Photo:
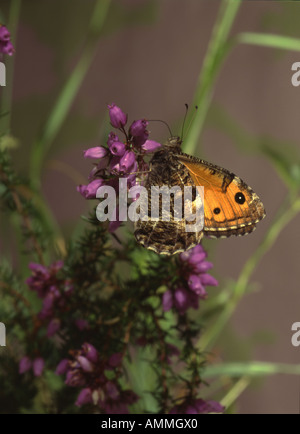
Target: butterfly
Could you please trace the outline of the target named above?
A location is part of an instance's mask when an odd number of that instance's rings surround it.
[[[177,137],[170,137],[164,145],[155,152],[150,162],[150,169],[144,185],[148,193],[147,202],[141,205],[145,208],[144,212],[150,216],[151,204],[151,186],[166,186],[170,187],[178,186],[183,190],[185,186],[195,187],[204,186],[204,225],[201,231],[187,232],[185,218],[175,220],[171,215],[169,221],[158,219],[144,221],[141,219],[136,222],[134,234],[137,241],[146,248],[154,251],[159,254],[170,255],[185,251],[200,243],[203,235],[215,238],[224,238],[234,235],[239,236],[248,234],[255,230],[257,223],[266,216],[263,204],[257,195],[247,184],[234,174],[223,168],[190,155],[181,152],[181,139]],[[191,202],[196,199],[192,198]]]

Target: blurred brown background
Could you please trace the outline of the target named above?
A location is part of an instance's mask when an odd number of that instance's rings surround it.
[[[90,162],[82,159],[82,150],[97,144],[101,133],[101,126],[107,103],[115,102],[127,112],[131,121],[142,117],[166,120],[171,125],[183,119],[184,103],[192,101],[198,76],[220,3],[216,0],[163,0],[158,2],[137,0],[119,0],[116,8],[99,43],[97,54],[72,109],[50,151],[43,172],[43,191],[66,234],[70,235],[83,214],[87,212],[87,204],[76,191],[76,182],[84,182],[90,168]],[[12,114],[12,132],[20,141],[21,147],[14,152],[16,163],[26,174],[29,150],[59,91],[76,61],[93,6],[93,1],[31,0],[22,4],[21,23],[17,33],[14,84],[14,104]],[[218,347],[221,360],[230,361],[246,359],[300,364],[300,348],[294,348],[291,343],[291,324],[300,320],[300,297],[299,278],[300,234],[298,217],[283,231],[273,249],[265,256],[252,280],[258,283],[255,290],[244,298],[225,333],[224,341]],[[300,53],[283,51],[244,45],[234,49],[227,59],[218,78],[212,105],[220,107],[251,135],[264,135],[299,145],[300,139],[299,123],[300,89],[291,85],[291,65],[300,59]],[[218,128],[212,113],[207,121],[201,141],[202,146],[197,155],[233,171],[253,187],[265,204],[267,217],[250,237],[207,242],[206,246],[214,263],[213,275],[220,279],[237,277],[245,261],[259,244],[271,220],[286,194],[286,188],[269,163],[263,158],[241,151],[226,133]],[[266,31],[300,37],[300,5],[295,2],[249,1],[244,1],[233,28],[233,33],[240,31]],[[245,413],[299,413],[299,379],[294,376],[281,376],[277,375],[255,383],[241,396],[237,411]],[[151,138],[163,141],[169,135],[163,127],[153,124]],[[114,22],[121,21],[125,17],[123,25],[114,29]],[[5,249],[11,249],[8,239],[2,242]],[[4,12],[10,2],[3,1]],[[139,12],[144,19],[138,19]]]

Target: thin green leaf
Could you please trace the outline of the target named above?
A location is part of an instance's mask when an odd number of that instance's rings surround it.
[[[293,364],[275,363],[264,362],[254,361],[255,362],[243,363],[230,363],[211,365],[206,367],[201,376],[206,379],[211,378],[217,376],[227,376],[235,378],[245,376],[251,377],[255,377],[279,374],[300,375],[300,365]]]
[[[285,50],[300,51],[300,39],[287,36],[281,36],[283,35],[260,33],[245,32],[238,34],[235,38],[235,42],[243,44],[255,45],[265,47],[281,49]]]

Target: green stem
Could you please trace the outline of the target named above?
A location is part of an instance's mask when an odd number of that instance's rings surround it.
[[[12,101],[13,80],[14,72],[14,65],[15,53],[12,57],[6,56],[6,86],[2,90],[1,104],[0,113],[5,113],[5,116],[0,118],[0,130],[1,134],[6,134],[10,132]],[[16,36],[20,13],[21,7],[21,0],[12,0],[11,3],[8,22],[7,26],[11,34],[13,43],[16,49]]]
[[[35,188],[40,188],[41,176],[41,171],[44,158],[66,118],[74,100],[90,67],[96,53],[98,40],[100,34],[108,12],[110,0],[98,0],[92,13],[89,29],[89,33],[81,56],[78,62],[63,88],[49,116],[41,134],[34,144],[31,154],[30,171],[32,183]]]
[[[221,404],[222,405],[226,408],[230,407],[240,396],[249,385],[251,381],[249,377],[245,376],[241,378],[233,385],[233,386],[223,398],[220,402]]]
[[[197,345],[202,351],[210,349],[222,331],[224,327],[231,317],[241,299],[245,293],[251,276],[261,259],[274,244],[282,230],[295,216],[300,210],[300,198],[294,200],[290,196],[288,199],[288,206],[285,201],[282,206],[259,247],[248,260],[245,264],[233,289],[233,293],[231,298],[227,303],[215,322],[210,327],[200,338]]]
[[[227,39],[238,10],[241,5],[241,0],[223,0],[221,4],[217,19],[213,31],[201,72],[199,76],[198,83],[193,104],[197,105],[198,109],[195,115],[195,118],[185,139],[183,148],[186,153],[194,153],[199,138],[203,129],[204,123],[211,100],[213,87],[218,73],[227,52],[226,45]],[[189,122],[193,114],[189,114]]]

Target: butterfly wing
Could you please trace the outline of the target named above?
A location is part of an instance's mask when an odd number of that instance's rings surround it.
[[[154,203],[153,192],[152,187],[159,188],[165,186],[170,188],[175,187],[179,187],[178,195],[184,196],[184,186],[194,186],[194,183],[187,169],[175,158],[168,152],[163,150],[155,153],[150,165],[151,169],[146,180],[145,187],[147,191],[147,195],[140,200],[140,214],[148,217],[147,222],[140,219],[135,223],[134,234],[138,242],[148,249],[152,250],[159,254],[170,255],[185,251],[199,244],[203,235],[202,231],[194,232],[188,232],[186,229],[186,220],[191,215],[195,215],[196,201],[200,197],[184,202],[183,218],[174,220],[174,206],[176,195],[170,205],[169,220],[166,217],[164,209],[161,203],[159,205],[159,219],[153,218],[152,207]]]
[[[260,220],[265,217],[265,212],[263,204],[251,188],[239,178],[232,173],[220,167],[188,155],[183,153],[177,155],[178,160],[187,168],[195,185],[204,187],[204,231],[205,235],[213,237],[228,237],[232,235],[243,235],[253,231]]]

